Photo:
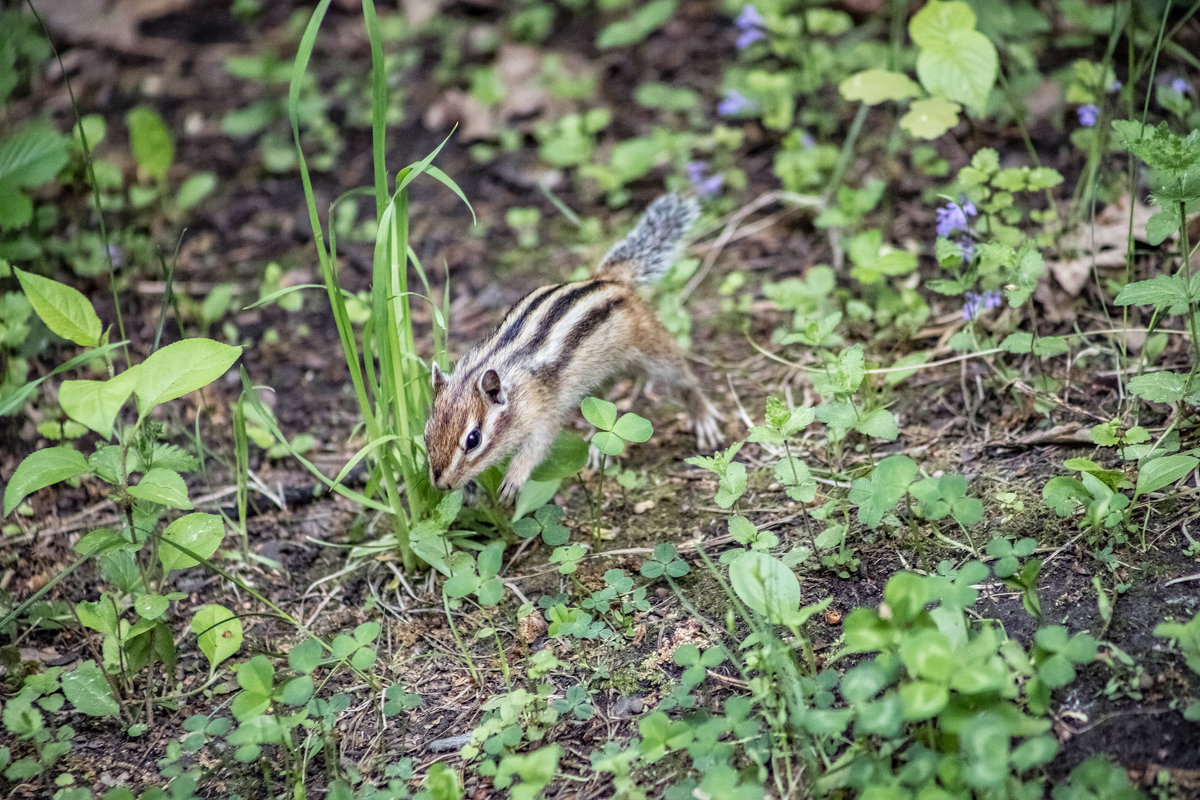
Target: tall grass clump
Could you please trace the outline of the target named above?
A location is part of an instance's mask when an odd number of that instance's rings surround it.
[[[426,479],[423,446],[420,436],[432,397],[428,366],[416,351],[411,310],[412,297],[422,298],[433,305],[433,336],[435,357],[444,359],[446,317],[430,298],[428,279],[408,241],[408,186],[422,174],[435,178],[468,202],[454,181],[431,163],[445,142],[424,158],[389,176],[385,154],[387,91],[381,32],[372,0],[363,0],[363,16],[371,51],[372,69],[370,79],[372,118],[373,189],[377,223],[369,317],[360,331],[352,324],[338,273],[335,234],[322,223],[301,141],[300,90],[330,0],[323,0],[315,9],[304,32],[293,66],[287,105],[320,269],[362,419],[366,443],[334,480],[325,479],[330,488],[370,508],[390,515],[395,531],[384,541],[397,547],[406,570],[413,570],[441,549],[439,529],[419,528],[414,542],[414,525],[430,517],[439,496]],[[365,493],[354,492],[341,485],[342,478],[362,459],[366,459],[370,476]],[[409,291],[409,264],[423,286],[424,294]]]

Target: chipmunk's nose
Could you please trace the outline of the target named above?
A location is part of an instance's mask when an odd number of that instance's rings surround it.
[[[451,488],[448,483],[442,481],[442,470],[436,469],[431,467],[430,471],[431,481],[435,487],[444,491],[449,491]]]

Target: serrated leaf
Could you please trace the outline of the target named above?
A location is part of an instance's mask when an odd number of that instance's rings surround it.
[[[939,137],[958,124],[961,107],[958,103],[940,96],[913,101],[908,111],[902,116],[899,122],[900,126],[914,137],[931,140]]]
[[[861,101],[868,105],[874,105],[889,100],[902,100],[920,96],[921,88],[905,74],[881,69],[871,69],[854,74],[842,81],[838,88],[844,99],[851,101]]]
[[[59,482],[88,473],[90,469],[84,456],[72,447],[56,446],[37,451],[28,456],[19,464],[5,488],[4,497],[4,516],[10,514],[29,494]]]
[[[137,397],[139,413],[143,417],[156,406],[206,386],[226,372],[241,354],[241,348],[202,338],[190,338],[168,345],[150,355],[140,366],[134,391]]]
[[[51,331],[59,336],[82,346],[94,346],[98,344],[102,329],[102,325],[91,304],[81,292],[66,284],[13,267],[13,271],[35,312]]]
[[[219,516],[197,512],[178,518],[164,529],[159,549],[159,556],[164,572],[188,568],[200,563],[192,556],[185,553],[172,544],[179,544],[196,555],[207,559],[217,550],[224,538],[225,531],[223,521]]]
[[[1191,302],[1186,281],[1182,275],[1158,275],[1151,279],[1133,282],[1124,286],[1113,301],[1115,305],[1123,306],[1132,305],[1151,305],[1160,310],[1173,314],[1181,312]]]
[[[173,470],[155,467],[144,474],[138,484],[129,488],[129,495],[143,500],[182,510],[188,510],[193,507],[183,478]]]
[[[1136,376],[1129,381],[1128,386],[1129,392],[1150,402],[1175,403],[1183,399],[1187,390],[1188,381],[1186,375],[1166,372],[1161,372]]]

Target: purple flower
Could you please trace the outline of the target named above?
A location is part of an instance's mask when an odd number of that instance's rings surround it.
[[[739,31],[739,35],[737,39],[736,44],[739,50],[744,49],[756,41],[766,38],[766,28],[765,21],[753,5],[745,5],[735,21],[735,25]]]
[[[1093,104],[1081,105],[1077,110],[1078,118],[1081,125],[1089,127],[1094,126],[1097,120],[1099,110],[1097,106]]]
[[[962,257],[964,263],[969,262],[972,258],[974,254],[975,246],[974,242],[968,236],[964,236],[959,240],[958,244]]]
[[[709,198],[715,196],[720,190],[723,184],[724,174],[707,175],[709,167],[707,163],[700,161],[692,161],[685,166],[685,171],[697,195],[702,198]]]
[[[1182,95],[1191,92],[1191,85],[1183,78],[1174,78],[1170,84],[1170,89],[1175,92]]]
[[[724,98],[718,105],[718,113],[724,116],[731,116],[754,110],[758,107],[755,103],[735,89],[727,90]]]
[[[998,308],[1003,302],[1003,294],[998,291],[988,291],[982,294],[971,292],[965,292],[962,310],[962,317],[964,321],[972,321],[976,319],[981,310]]]
[[[815,139],[809,132],[802,132],[800,139],[801,144],[804,149],[811,149],[815,144]]]
[[[1114,79],[1108,88],[1108,92],[1113,93],[1117,92],[1121,90],[1123,86],[1122,82],[1120,80]]]
[[[961,230],[966,231],[968,227],[967,216],[977,216],[977,209],[969,200],[960,205],[950,201],[943,207],[936,210],[936,231],[938,236],[949,237],[953,232]]]

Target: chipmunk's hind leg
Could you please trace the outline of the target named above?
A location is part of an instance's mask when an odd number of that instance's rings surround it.
[[[674,344],[664,329],[639,339],[639,348],[644,355],[640,365],[650,381],[669,387],[681,396],[687,410],[692,429],[702,450],[714,450],[723,440],[718,423],[722,416],[704,394],[683,353]]]

